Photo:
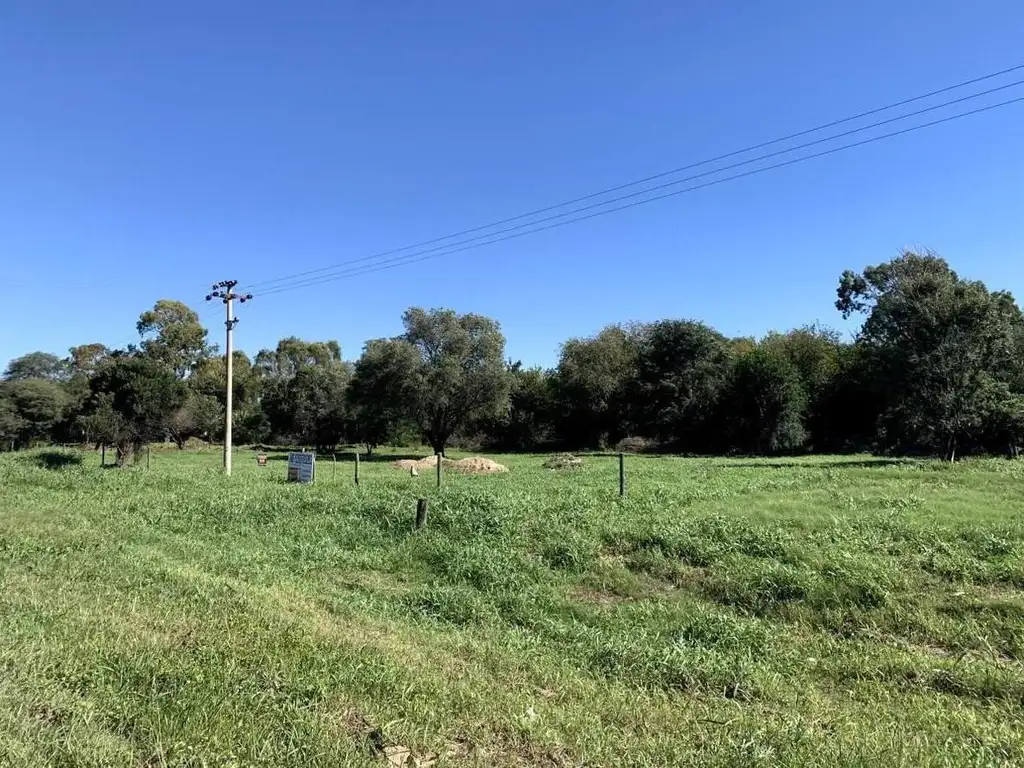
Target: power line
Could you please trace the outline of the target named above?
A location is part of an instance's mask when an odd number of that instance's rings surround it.
[[[481,235],[435,247],[413,254],[408,254],[377,262],[379,264],[386,264],[409,257],[442,251],[448,253],[448,249],[531,227],[648,194],[657,191],[745,166],[804,149],[885,125],[918,116],[922,114],[1024,84],[1023,79],[996,88],[962,97],[857,128],[852,129],[794,146],[717,168],[609,199]],[[291,280],[280,285],[271,287],[263,295],[275,292],[279,289],[291,285]],[[358,259],[348,263],[355,264],[367,259]],[[334,267],[329,272],[335,272],[341,267]]]
[[[262,286],[266,288],[306,276],[331,272],[340,268],[377,259],[449,240],[464,235],[489,229],[606,195],[652,181],[787,141],[912,103],[998,77],[1024,68],[1024,62],[1008,68],[843,118],[713,157],[575,198],[510,217],[424,241],[315,269],[249,284],[250,289]],[[498,233],[490,233],[479,237],[489,237]],[[534,222],[520,226],[533,226]],[[974,98],[981,94],[965,98]],[[957,102],[952,100],[947,105]]]
[[[633,201],[610,209],[598,211],[570,219],[472,244],[438,253],[432,252],[415,253],[378,263],[354,268],[343,273],[323,278],[312,278],[268,290],[259,295],[264,297],[317,284],[368,274],[477,248],[576,223],[675,196],[807,161],[880,141],[1024,101],[1024,97],[1019,97],[888,133],[872,137],[807,155],[669,192],[649,198]]]

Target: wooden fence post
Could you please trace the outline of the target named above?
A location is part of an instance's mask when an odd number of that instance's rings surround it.
[[[417,504],[415,526],[417,530],[421,529],[426,525],[428,509],[428,500],[424,498],[419,498]]]
[[[358,449],[354,453],[355,460],[354,463],[354,484],[358,487],[360,483],[360,457]]]
[[[618,457],[619,459],[619,493],[620,497],[624,496],[626,491],[625,478],[625,470],[624,453],[620,452]]]
[[[436,453],[436,476],[437,488],[440,489],[442,485],[442,458],[443,458],[441,453]]]

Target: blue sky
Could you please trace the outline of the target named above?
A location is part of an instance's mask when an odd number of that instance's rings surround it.
[[[5,3],[0,29],[0,172],[0,261],[0,361],[38,348],[63,354],[73,344],[99,341],[115,346],[135,340],[134,322],[158,297],[181,299],[200,309],[220,341],[219,309],[202,302],[210,282],[232,277],[247,283],[313,269],[447,234],[678,166],[1021,63],[1024,4],[1018,1],[686,3],[670,0],[583,2],[114,2],[82,3],[15,0]],[[832,305],[839,273],[889,259],[905,247],[931,247],[961,272],[1024,297],[1024,103],[894,139],[563,228],[404,267],[269,296],[242,307],[236,344],[252,353],[284,336],[339,340],[346,357],[355,358],[365,340],[398,333],[404,308],[441,306],[491,315],[503,324],[510,356],[531,364],[553,365],[560,342],[617,321],[681,317],[702,318],[729,335],[757,335],[817,320],[844,328]],[[988,100],[1024,95],[1023,85]]]

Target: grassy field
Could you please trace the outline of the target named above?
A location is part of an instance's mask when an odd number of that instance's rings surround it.
[[[630,457],[628,496],[618,499],[616,459],[591,457],[580,472],[542,470],[542,456],[496,457],[512,469],[504,476],[450,476],[440,492],[428,472],[414,479],[381,461],[363,462],[361,488],[352,487],[350,463],[322,464],[316,486],[286,485],[280,456],[258,469],[250,453],[238,453],[235,477],[221,477],[216,453],[154,452],[151,469],[101,470],[93,453],[81,463],[50,451],[0,457],[0,766],[237,766],[540,765],[1024,765],[1024,462],[972,461],[953,466],[854,457],[759,461]],[[411,529],[417,495],[431,499],[429,525],[417,534]]]

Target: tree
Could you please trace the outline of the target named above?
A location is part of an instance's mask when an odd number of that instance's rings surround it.
[[[13,418],[9,417],[8,430],[15,424],[20,425],[15,434],[15,442],[20,445],[30,445],[35,442],[54,440],[56,430],[65,417],[70,403],[70,397],[59,383],[48,379],[35,378],[31,379],[18,379],[4,382],[2,388],[14,414]]]
[[[1005,452],[1008,458],[1015,458],[1019,455],[1020,445],[1024,439],[1024,394],[1013,391],[1007,383],[991,380],[980,393],[981,405],[980,410],[983,414],[979,438],[980,448],[988,452]]]
[[[17,445],[18,441],[26,426],[24,419],[20,416],[13,399],[7,391],[6,387],[0,386],[0,450],[14,449]]]
[[[347,394],[350,407],[351,430],[353,438],[365,444],[369,454],[378,446],[399,438],[411,425],[411,404],[414,394],[413,384],[415,373],[421,362],[415,348],[406,342],[388,339],[379,339],[368,342],[356,364]]]
[[[807,409],[805,418],[810,448],[819,449],[829,444],[828,399],[840,370],[840,359],[843,346],[837,332],[815,325],[809,325],[783,333],[770,332],[762,342],[763,346],[777,350],[787,358],[794,367],[807,401]]]
[[[524,369],[520,362],[507,365],[510,385],[509,406],[508,411],[495,418],[488,419],[479,425],[488,444],[494,449],[504,451],[535,451],[555,441],[555,407],[553,374],[538,368]]]
[[[505,340],[496,321],[477,314],[458,315],[452,310],[410,308],[403,316],[405,332],[399,340],[415,349],[417,364],[413,371],[410,406],[414,417],[434,451],[443,455],[448,441],[459,428],[475,420],[498,414],[508,408],[508,383],[504,359]]]
[[[1014,354],[1024,318],[1010,294],[990,293],[981,282],[962,280],[944,260],[932,254],[906,253],[894,260],[865,269],[863,273],[844,272],[837,291],[837,308],[847,317],[854,313],[867,314],[858,341],[875,351],[886,405],[879,423],[884,443],[889,449],[935,451],[953,461],[962,447],[977,444],[993,419],[991,411],[997,401],[990,395],[1004,385],[1009,389],[1021,364]]]
[[[71,399],[66,424],[68,435],[74,439],[90,442],[92,437],[86,427],[87,422],[83,419],[84,411],[91,392],[89,383],[103,361],[111,354],[104,344],[92,343],[73,347],[69,351],[69,356],[64,361],[68,374],[65,387]]]
[[[116,448],[118,466],[124,466],[131,457],[137,459],[140,449],[145,443],[162,437],[171,414],[183,405],[187,397],[187,388],[166,365],[146,356],[117,355],[102,364],[90,383],[92,393],[86,417],[91,431],[99,440]]]
[[[629,417],[629,390],[635,380],[640,329],[609,326],[592,338],[569,340],[562,345],[555,381],[559,431],[566,444],[572,448],[597,447],[604,443],[613,443],[628,435],[631,429]]]
[[[162,298],[149,310],[141,314],[136,328],[142,339],[141,347],[143,354],[170,367],[179,379],[185,379],[198,364],[216,350],[216,346],[207,343],[207,330],[202,326],[196,313],[183,303]]]
[[[646,327],[640,335],[636,366],[636,381],[631,395],[639,434],[688,451],[707,451],[710,429],[718,398],[728,379],[731,365],[730,345],[726,338],[705,324],[694,321],[663,320]]]
[[[805,432],[802,422],[806,400],[796,368],[778,348],[761,345],[736,359],[727,393],[723,400],[725,418],[733,447],[758,454],[775,453],[800,448],[805,438]]]
[[[276,350],[264,349],[257,354],[247,381],[249,388],[243,396],[258,393],[260,415],[254,412],[255,401],[240,414],[251,433],[260,437],[285,442],[295,440],[305,443],[316,443],[321,439],[330,440],[329,432],[336,432],[335,440],[320,446],[333,445],[343,432],[335,429],[338,420],[345,411],[344,393],[339,402],[330,404],[331,414],[325,414],[318,426],[311,412],[312,405],[303,405],[303,400],[328,406],[313,389],[317,381],[333,388],[336,376],[348,377],[348,371],[341,359],[341,349],[336,341],[308,342],[291,337],[278,341]],[[321,380],[312,374],[297,382],[301,373],[313,369],[331,370],[334,374]],[[334,387],[331,398],[338,393]],[[236,385],[236,396],[240,393]]]
[[[264,349],[257,354],[254,365],[263,376],[288,379],[294,377],[301,367],[322,365],[341,361],[341,350],[337,341],[331,340],[324,342],[308,342],[293,336],[280,340],[274,350]]]
[[[301,367],[289,384],[288,391],[294,406],[292,425],[295,437],[303,444],[311,444],[323,451],[331,449],[343,439],[347,425],[346,390],[349,377],[348,367],[338,362],[326,365],[311,365]]]
[[[215,398],[226,408],[226,390],[227,374],[224,356],[204,358],[198,363],[189,379],[189,385],[196,393]],[[235,409],[243,409],[257,397],[259,389],[259,380],[253,365],[248,356],[242,350],[233,350],[232,360],[233,404]]]
[[[99,366],[111,353],[103,343],[91,343],[72,347],[69,351],[69,357],[64,361],[72,376],[81,375],[87,378],[95,374]]]
[[[67,366],[59,357],[50,353],[35,351],[11,360],[5,370],[3,378],[9,381],[13,381],[33,379],[43,379],[53,381],[63,381],[67,375]]]
[[[808,406],[807,422],[812,449],[823,452],[858,452],[874,450],[879,443],[879,422],[885,407],[885,396],[881,386],[880,365],[876,351],[862,343],[841,345],[838,351],[836,373]]]
[[[164,423],[164,429],[179,449],[183,449],[190,438],[198,437],[210,440],[212,435],[223,429],[224,409],[220,402],[214,397],[189,390],[184,401],[180,406],[169,413]]]

